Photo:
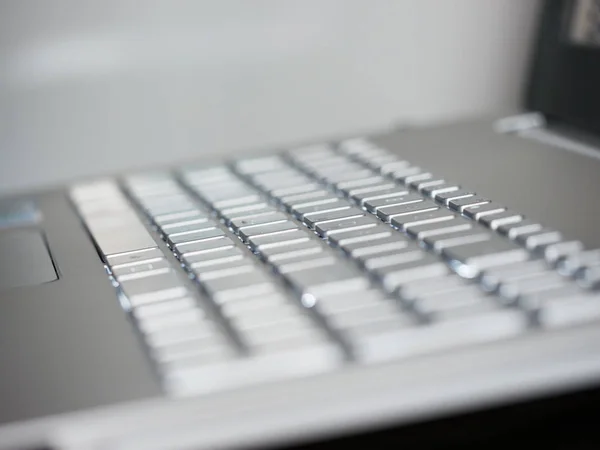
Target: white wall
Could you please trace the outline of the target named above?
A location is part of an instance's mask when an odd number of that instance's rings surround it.
[[[537,0],[280,0],[151,1],[17,0],[0,2],[0,191],[60,181],[78,176],[181,159],[209,153],[253,147],[386,126],[395,121],[427,121],[450,120],[482,113],[511,111],[517,108],[538,5]]]

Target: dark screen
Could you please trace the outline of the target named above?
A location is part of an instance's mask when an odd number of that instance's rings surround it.
[[[546,0],[541,18],[539,35],[526,105],[528,109],[542,112],[550,118],[554,118],[596,133],[600,133],[600,0]]]

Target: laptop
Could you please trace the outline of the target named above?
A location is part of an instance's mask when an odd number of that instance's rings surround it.
[[[406,129],[306,143],[230,159],[201,161],[74,182],[64,186],[2,198],[0,205],[0,448],[216,448],[287,445],[406,424],[589,389],[600,383],[600,177],[600,9],[599,1],[555,1],[545,3],[523,114],[494,121],[486,119],[429,129]]]

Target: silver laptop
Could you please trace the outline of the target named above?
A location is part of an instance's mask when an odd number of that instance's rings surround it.
[[[221,448],[293,444],[416,422],[588,389],[600,383],[600,188],[600,3],[592,1],[549,1],[545,6],[524,109],[532,112],[496,121],[484,120],[432,129],[404,130],[303,144],[227,161],[201,161],[139,173],[125,173],[1,199],[0,206],[0,448]]]

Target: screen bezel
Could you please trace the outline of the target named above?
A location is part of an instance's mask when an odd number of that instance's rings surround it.
[[[596,134],[600,134],[600,47],[592,47],[570,44],[568,40],[567,25],[574,4],[573,0],[546,0],[542,12],[538,37],[526,98],[525,106],[529,110],[541,112],[551,120],[555,119],[579,127]]]

